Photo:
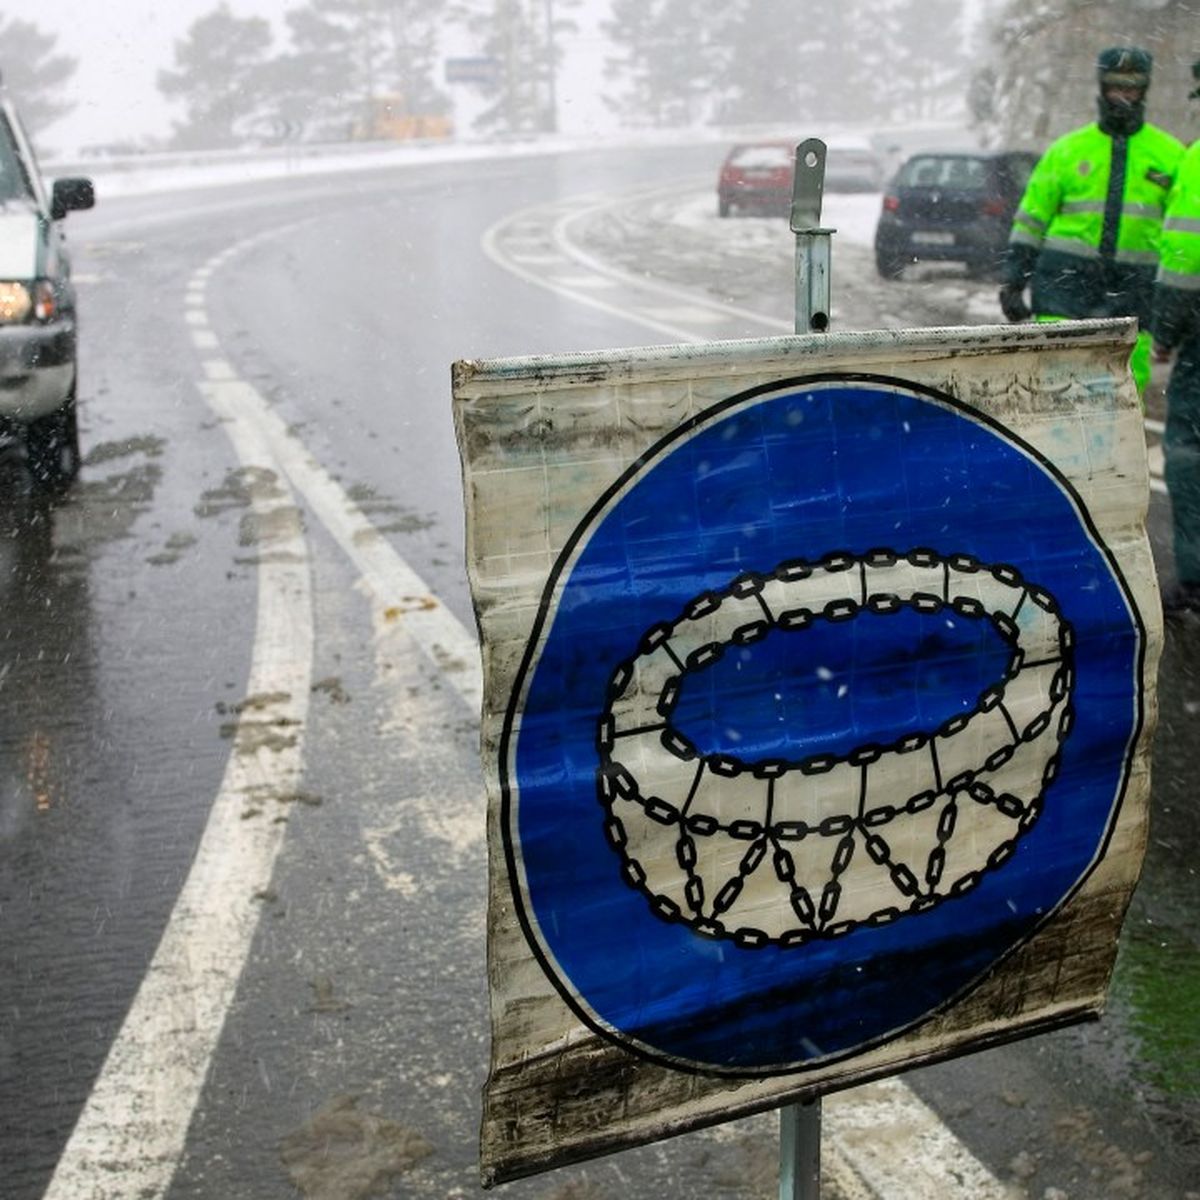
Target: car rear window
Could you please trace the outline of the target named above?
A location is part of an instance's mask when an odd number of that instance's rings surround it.
[[[986,160],[970,157],[925,156],[912,159],[901,168],[897,181],[900,186],[922,188],[926,187],[965,190],[983,190],[988,184],[988,170]]]
[[[791,166],[794,151],[788,146],[757,145],[738,148],[731,153],[729,160],[731,166],[747,169],[774,169]]]

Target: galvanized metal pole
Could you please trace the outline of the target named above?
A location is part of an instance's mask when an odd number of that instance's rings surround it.
[[[810,1101],[788,1105],[780,1110],[780,1163],[779,1200],[820,1200],[820,1179],[821,1101],[819,1097]]]
[[[820,227],[825,167],[826,145],[818,139],[808,139],[796,147],[790,226],[796,237],[796,272],[795,333],[824,333],[829,329],[831,296],[831,238],[834,230]],[[821,1098],[788,1105],[780,1110],[780,1151],[779,1200],[820,1200]]]
[[[790,227],[796,236],[795,272],[796,280],[795,331],[799,333],[827,332],[830,322],[831,261],[831,237],[835,230],[820,227],[826,152],[825,142],[814,138],[800,143],[796,148]]]

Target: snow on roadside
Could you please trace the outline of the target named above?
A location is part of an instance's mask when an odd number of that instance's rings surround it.
[[[781,242],[794,243],[794,237],[785,217],[732,216],[724,219],[718,219],[715,180],[712,190],[689,196],[676,209],[674,219],[676,223],[695,229],[702,228],[711,236],[720,236],[725,244],[735,240],[749,250]],[[840,240],[866,246],[872,245],[876,225],[882,202],[882,193],[837,193],[825,192],[822,214],[822,226],[835,230],[834,245]]]

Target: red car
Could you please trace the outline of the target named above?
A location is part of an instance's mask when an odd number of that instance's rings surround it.
[[[754,211],[761,215],[788,215],[791,205],[795,142],[780,140],[741,144],[733,147],[722,165],[718,183],[718,215],[727,218],[733,209]]]
[[[721,217],[729,216],[734,208],[756,212],[761,215],[789,215],[792,198],[794,161],[796,141],[772,140],[737,145],[729,153],[721,169],[718,184],[718,212]],[[867,139],[846,136],[830,139],[826,144],[827,151],[823,189],[830,192],[879,190],[883,181],[883,166]]]

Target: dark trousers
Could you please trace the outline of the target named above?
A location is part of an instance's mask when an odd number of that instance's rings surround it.
[[[1181,583],[1200,584],[1200,336],[1184,342],[1179,349],[1167,390],[1168,409],[1164,437],[1165,479],[1172,505],[1176,574]]]

